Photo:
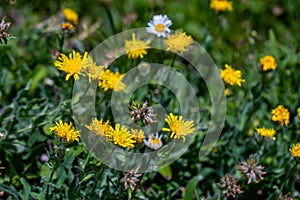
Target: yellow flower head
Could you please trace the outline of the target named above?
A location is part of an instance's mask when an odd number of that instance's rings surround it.
[[[131,134],[135,136],[134,137],[137,143],[142,143],[144,138],[145,138],[144,131],[143,130],[135,129],[131,129]]]
[[[98,86],[104,90],[104,91],[111,90],[118,92],[121,92],[125,90],[125,85],[122,81],[124,74],[119,74],[119,72],[114,72],[116,73],[109,71],[111,70],[106,70],[101,76],[98,83]]]
[[[225,68],[227,69],[221,70],[220,71],[220,75],[224,82],[230,85],[236,85],[241,86],[241,83],[246,81],[243,79],[242,78],[242,72],[239,70],[234,70],[230,65],[226,64],[225,63]]]
[[[59,138],[67,140],[67,142],[77,141],[78,143],[79,139],[79,135],[80,131],[74,130],[76,129],[72,126],[72,122],[71,121],[69,125],[68,123],[61,121],[63,120],[59,120],[59,122],[56,122],[56,126],[52,127],[49,129],[51,132],[55,132],[55,133]]]
[[[194,123],[193,121],[184,121],[182,118],[182,116],[176,116],[172,114],[174,113],[170,113],[165,120],[168,123],[169,127],[170,128],[164,128],[161,130],[171,132],[170,138],[183,138],[185,141],[185,136],[189,134],[191,134],[195,132]]]
[[[93,80],[99,81],[104,72],[104,66],[97,66],[96,63],[95,64],[93,60],[89,55],[83,62],[80,72],[80,75],[87,76],[90,83]]]
[[[297,145],[293,145],[293,147],[289,149],[289,150],[293,157],[300,157],[300,143],[295,144]]]
[[[186,33],[184,32],[180,33],[176,33],[169,36],[168,36],[166,40],[165,39],[166,50],[169,51],[176,53],[184,52],[187,51],[188,46],[192,44],[193,40],[191,36],[186,35]]]
[[[86,125],[85,127],[94,133],[94,134],[102,136],[106,136],[106,135],[111,133],[113,130],[114,129],[110,126],[109,121],[104,122],[101,118],[101,120],[97,120],[95,117],[93,120],[92,118],[92,123],[90,125]]]
[[[75,52],[73,49],[72,53],[69,54],[69,57],[65,56],[67,55],[61,54],[58,59],[58,60],[55,61],[54,64],[58,69],[67,73],[66,80],[69,80],[70,76],[74,75],[73,76],[76,81],[77,80],[79,79],[79,75],[78,75],[83,64],[83,61],[87,58],[88,54],[86,51],[83,56],[83,57],[79,54],[81,53]]]
[[[61,24],[61,29],[64,31],[71,31],[73,29],[73,25],[67,22],[68,23],[65,23]]]
[[[230,94],[230,91],[227,87],[224,91],[224,95],[227,96]]]
[[[211,0],[210,4],[210,8],[214,9],[217,12],[224,11],[229,10],[227,11],[231,11],[233,10],[232,6],[232,2],[230,2],[226,0]]]
[[[297,110],[297,114],[300,119],[300,107],[298,107]]]
[[[120,124],[116,124],[115,127],[115,129],[110,133],[106,135],[107,138],[115,144],[124,147],[132,148],[134,147],[134,143],[136,143],[135,139],[135,136],[129,133],[128,129],[125,127],[124,126],[120,127]]]
[[[268,128],[262,127],[264,128],[257,128],[256,130],[259,135],[263,137],[268,137],[274,139],[272,140],[276,140],[277,139],[273,136],[277,133],[276,132],[273,128]]]
[[[277,122],[282,126],[285,125],[286,127],[289,123],[289,120],[290,114],[288,110],[288,109],[285,108],[281,105],[280,104],[277,108],[273,109],[271,113],[272,115],[272,121]]]
[[[144,143],[145,145],[151,149],[156,150],[160,149],[161,148],[163,144],[161,139],[162,137],[162,135],[158,136],[160,135],[158,133],[154,134],[150,134],[147,141],[145,138]]]
[[[141,40],[136,39],[136,37],[135,33],[132,33],[132,40],[125,40],[125,51],[129,58],[133,59],[137,59],[138,57],[143,58],[147,53],[146,49],[148,49],[150,48],[149,43],[150,45],[150,41],[145,42]]]
[[[78,15],[74,10],[69,8],[65,8],[63,11],[64,16],[66,20],[72,22],[70,23],[77,24],[78,22]]]
[[[260,58],[260,66],[262,71],[275,70],[277,66],[277,64],[274,57],[270,55],[268,55],[262,58]]]

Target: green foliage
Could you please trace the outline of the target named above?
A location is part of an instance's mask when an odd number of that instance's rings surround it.
[[[0,17],[7,16],[7,20],[12,22],[9,32],[14,36],[0,40],[0,132],[5,135],[0,137],[0,199],[130,199],[133,195],[137,199],[234,199],[226,196],[217,184],[225,174],[233,174],[244,193],[240,194],[238,199],[281,199],[288,193],[299,199],[299,161],[291,156],[289,149],[300,140],[300,120],[297,114],[297,109],[300,105],[300,89],[298,85],[300,74],[300,35],[299,13],[300,1],[262,0],[233,0],[233,11],[217,13],[209,7],[210,0],[170,1],[153,0],[95,1],[34,1],[30,3],[24,0],[10,1],[1,0]],[[224,69],[224,65],[228,64],[241,71],[245,82],[241,87],[225,85],[231,91],[227,97],[226,118],[221,137],[208,155],[199,158],[199,150],[202,144],[209,119],[211,102],[205,83],[184,60],[178,57],[173,67],[188,79],[197,95],[203,123],[193,143],[181,158],[155,172],[145,173],[137,190],[126,189],[121,181],[124,174],[100,163],[86,148],[82,142],[65,143],[48,130],[59,120],[73,121],[71,102],[74,80],[65,81],[65,74],[54,67],[54,49],[68,54],[73,50],[80,52],[90,51],[97,45],[114,34],[134,28],[145,27],[154,14],[167,14],[173,23],[171,29],[184,31],[203,46],[220,69]],[[179,112],[180,106],[174,95],[161,85],[149,84],[137,89],[130,99],[142,102],[146,99],[152,104],[163,103],[167,112]],[[111,65],[112,70],[126,73],[127,69],[143,60],[149,62],[162,61],[169,66],[173,60],[172,54],[151,50],[145,58],[132,62],[123,55]],[[246,184],[248,180],[236,169],[236,165],[249,158],[256,159],[259,165],[263,165],[267,174],[257,183]],[[79,15],[79,24],[75,26],[75,30],[63,39],[60,27],[62,15],[62,9],[67,7],[74,9]],[[271,121],[271,111],[279,105],[283,105],[290,111],[290,124],[286,127],[282,127]],[[111,93],[97,94],[97,110],[105,111],[100,117],[113,121],[109,103]],[[277,69],[264,74],[260,71],[259,59],[267,55],[273,55],[278,65]],[[256,134],[255,129],[262,126],[276,129],[276,141],[265,140]]]

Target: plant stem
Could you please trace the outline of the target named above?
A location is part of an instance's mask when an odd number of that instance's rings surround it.
[[[175,61],[177,57],[177,54],[174,54],[174,57],[171,64],[171,68],[173,68]]]
[[[112,15],[107,5],[104,6],[106,12],[108,16],[109,22],[110,22],[113,34],[117,33],[116,32],[115,27],[113,21]]]
[[[62,33],[62,37],[60,41],[60,49],[59,50],[61,54],[62,51],[65,37],[65,33]]]
[[[265,72],[262,72],[262,76],[261,85],[261,90],[260,94],[263,92],[265,84],[264,81],[265,83]]]
[[[132,194],[130,200],[133,200],[137,190],[140,184],[145,173],[142,173],[142,174],[134,189],[132,192]]]
[[[47,186],[46,193],[46,200],[50,199],[49,198],[49,194],[50,184],[52,181],[55,170],[56,169],[53,169],[50,175],[49,182]]]

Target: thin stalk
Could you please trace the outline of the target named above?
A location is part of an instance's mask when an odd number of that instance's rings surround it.
[[[111,13],[107,5],[104,6],[106,12],[108,16],[109,22],[110,22],[113,34],[117,33],[116,32],[115,27],[113,22],[113,18]]]
[[[53,169],[50,175],[49,182],[47,186],[46,193],[46,200],[50,199],[49,198],[49,194],[50,184],[52,181],[55,170],[56,169]]]
[[[137,190],[140,184],[145,173],[142,173],[142,174],[134,189],[132,192],[132,194],[130,200],[133,200]]]
[[[261,90],[260,95],[263,91],[265,86],[265,72],[262,72],[262,76],[261,85]]]
[[[65,33],[62,33],[62,36],[60,42],[60,50],[59,50],[61,54],[62,51],[65,38]]]
[[[171,64],[171,68],[173,68],[176,58],[177,58],[177,54],[174,54],[174,56]]]

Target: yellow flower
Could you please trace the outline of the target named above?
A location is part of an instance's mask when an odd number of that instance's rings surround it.
[[[290,114],[288,110],[288,109],[285,108],[281,105],[280,104],[277,108],[273,109],[271,113],[272,115],[272,121],[277,122],[282,126],[285,125],[286,127],[289,123],[289,120]]]
[[[85,127],[94,133],[94,134],[102,136],[106,136],[106,135],[111,133],[113,130],[114,129],[110,126],[109,121],[104,122],[101,118],[101,120],[97,120],[95,117],[93,120],[92,118],[92,123],[90,125],[86,125]]]
[[[145,138],[144,131],[143,130],[135,129],[131,129],[131,134],[135,136],[134,137],[137,143],[142,143],[144,138]]]
[[[257,128],[256,130],[259,135],[263,137],[268,137],[274,139],[272,140],[276,140],[277,139],[273,136],[277,133],[276,132],[273,128],[268,128],[262,127],[264,128]]]
[[[61,29],[64,31],[71,31],[73,29],[73,25],[67,22],[68,23],[65,23],[61,24]]]
[[[83,56],[83,57],[79,54],[81,53],[75,52],[73,49],[72,53],[69,54],[69,57],[65,56],[67,55],[61,54],[60,57],[54,63],[54,64],[59,70],[63,71],[68,74],[67,75],[65,79],[68,81],[71,75],[72,76],[73,74],[74,79],[77,80],[79,79],[79,74],[82,64],[83,66],[83,61],[87,58],[88,54],[86,51]]]
[[[224,11],[229,10],[227,11],[231,11],[233,10],[232,6],[232,2],[230,2],[226,0],[211,0],[210,4],[210,8],[214,9],[217,12]]]
[[[297,114],[300,119],[300,107],[298,107],[297,110]]]
[[[167,51],[171,51],[175,53],[184,52],[187,50],[188,46],[192,44],[193,40],[191,36],[187,36],[185,32],[181,32],[183,33],[176,33],[169,36],[167,38],[165,41],[166,49]]]
[[[104,66],[97,66],[96,63],[95,64],[93,60],[89,55],[84,61],[81,68],[80,73],[80,75],[87,76],[90,83],[93,80],[99,81],[104,72]]]
[[[230,91],[227,87],[224,91],[224,95],[227,96],[230,94]]]
[[[115,127],[115,129],[110,133],[106,135],[107,138],[115,144],[116,144],[123,147],[133,148],[134,147],[134,143],[136,143],[135,138],[134,140],[134,135],[130,134],[127,128],[123,126],[121,127],[120,128],[120,124],[116,124]]]
[[[136,37],[135,33],[132,33],[132,40],[125,40],[125,51],[129,58],[133,59],[137,59],[138,57],[143,58],[147,53],[146,49],[149,49],[150,47],[149,45],[150,41],[145,42],[141,40],[136,39]]]
[[[52,127],[49,129],[51,132],[55,132],[55,133],[58,137],[62,139],[66,139],[68,143],[69,142],[76,141],[78,142],[79,140],[79,135],[80,131],[74,130],[76,129],[72,126],[72,122],[71,121],[69,125],[68,123],[61,121],[63,120],[59,120],[59,122],[56,122],[56,126]]]
[[[220,75],[224,82],[230,85],[236,85],[241,86],[241,83],[246,81],[243,79],[242,78],[242,72],[239,70],[234,70],[230,65],[226,64],[225,63],[225,68],[227,69],[221,70],[220,71]]]
[[[293,157],[300,157],[300,143],[295,144],[297,145],[293,145],[293,147],[289,149],[289,150]]]
[[[162,135],[158,136],[160,135],[157,133],[155,134],[150,134],[148,138],[148,142],[145,138],[144,143],[144,144],[151,149],[156,150],[160,149],[161,148],[163,144],[161,139],[162,137]]]
[[[119,72],[114,72],[116,73],[109,71],[111,70],[106,70],[101,76],[98,83],[98,86],[104,90],[104,91],[111,90],[118,92],[124,91],[125,89],[125,84],[121,81],[124,75],[125,74],[119,74]]]
[[[168,123],[169,127],[170,128],[164,128],[161,130],[171,132],[170,138],[183,138],[183,140],[185,140],[185,136],[189,134],[191,134],[195,132],[194,123],[193,121],[186,121],[182,120],[182,116],[175,116],[171,112],[165,120]]]
[[[69,8],[65,8],[63,11],[64,16],[66,19],[66,20],[71,22],[75,24],[79,23],[78,22],[78,15],[74,10]]]
[[[260,58],[260,66],[262,71],[275,70],[277,66],[277,64],[274,57],[270,55],[268,55],[262,58]]]

